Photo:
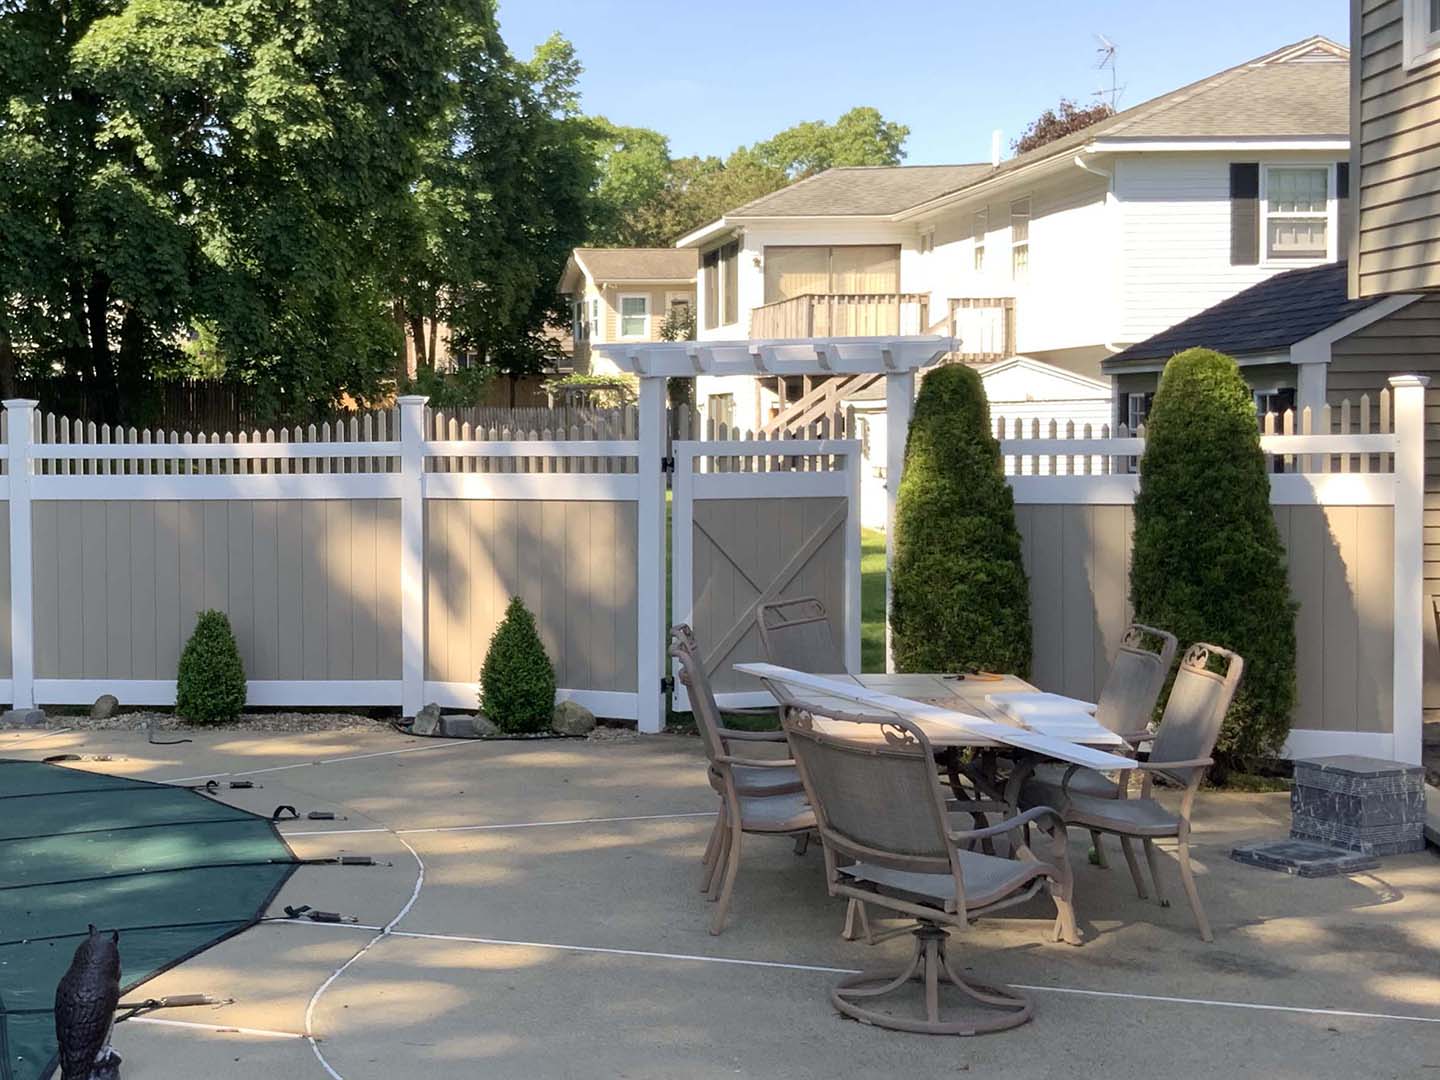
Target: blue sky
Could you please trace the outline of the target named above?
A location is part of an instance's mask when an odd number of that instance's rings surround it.
[[[907,162],[917,164],[986,160],[993,128],[1001,128],[1007,155],[1010,142],[1036,114],[1065,96],[1085,103],[1108,76],[1095,71],[1097,32],[1117,43],[1122,109],[1316,32],[1345,44],[1348,38],[1348,0],[1211,0],[1203,5],[1165,0],[1007,0],[1003,3],[829,0],[720,0],[500,0],[501,30],[514,53],[527,57],[534,45],[558,29],[573,41],[586,70],[581,82],[585,110],[621,123],[653,128],[670,136],[673,155],[725,153],[803,120],[832,119],[853,105],[872,105],[910,128]]]

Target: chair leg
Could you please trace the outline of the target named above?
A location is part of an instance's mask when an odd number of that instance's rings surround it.
[[[723,815],[718,813],[708,838],[706,848],[702,858],[702,865],[708,867],[712,865],[715,859],[719,845],[723,824]]]
[[[727,857],[722,887],[719,894],[717,908],[712,918],[710,929],[711,935],[718,935],[723,928],[733,893],[733,888],[739,865],[743,832],[737,819],[731,823],[728,836]]]
[[[1210,942],[1214,940],[1210,925],[1200,900],[1189,857],[1188,837],[1181,836],[1177,842],[1177,858],[1179,863],[1182,882],[1186,892],[1203,941]]]
[[[856,924],[858,918],[860,930],[867,944],[873,945],[874,942],[864,902],[852,897],[848,900],[846,916],[842,936],[843,940],[852,941],[857,939]]]
[[[1140,899],[1148,899],[1148,893],[1145,886],[1131,838],[1122,835],[1119,840],[1138,895]]]
[[[1166,897],[1162,879],[1160,874],[1159,853],[1154,841],[1147,838],[1144,842],[1144,847],[1157,902],[1162,907],[1170,907],[1169,901]]]
[[[1103,844],[1103,834],[1096,830],[1090,830],[1090,834],[1095,855],[1095,865],[1102,869],[1109,869],[1108,859]]]
[[[1069,889],[1061,889],[1051,885],[1051,894],[1057,910],[1057,915],[1052,940],[1078,946],[1082,941],[1076,922],[1073,903]]]
[[[710,868],[705,890],[708,902],[714,902],[718,899],[723,875],[723,869],[727,862],[731,841],[728,824],[723,827],[716,856]]]
[[[810,838],[810,832],[805,832],[796,836],[794,844],[794,854],[797,856],[803,856],[808,849]]]

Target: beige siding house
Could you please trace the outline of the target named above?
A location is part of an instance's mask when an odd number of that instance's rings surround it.
[[[1407,290],[1440,289],[1440,126],[1440,3],[1435,0],[1352,0],[1352,41],[1357,51],[1351,66],[1352,118],[1351,167],[1358,180],[1354,259],[1351,268],[1351,292],[1357,296],[1375,296]]]
[[[667,315],[680,310],[691,312],[695,310],[697,257],[693,251],[664,248],[576,248],[568,260],[557,290],[571,303],[575,372],[594,374],[618,374],[617,369],[590,351],[593,343],[659,341]]]

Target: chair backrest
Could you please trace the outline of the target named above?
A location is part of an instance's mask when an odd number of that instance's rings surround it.
[[[1095,715],[1098,722],[1113,732],[1128,733],[1143,731],[1150,720],[1167,676],[1177,647],[1177,639],[1170,633],[1139,624],[1131,624],[1125,632],[1099,696]]]
[[[794,599],[774,601],[758,607],[756,618],[763,650],[768,661],[773,664],[811,673],[824,674],[842,673],[846,670],[844,659],[834,639],[826,609],[818,598],[808,596]]]
[[[714,763],[727,752],[719,733],[723,726],[722,717],[704,666],[703,659],[691,628],[683,623],[670,628],[669,655],[678,660],[680,666],[679,679],[686,687],[693,714],[708,758]]]
[[[1187,649],[1171,689],[1151,751],[1150,759],[1158,764],[1209,757],[1218,739],[1223,722],[1243,673],[1244,660],[1236,654],[1216,645],[1196,642]],[[1174,770],[1177,779],[1186,782],[1203,770],[1197,769]],[[1220,673],[1210,669],[1220,659],[1226,662],[1225,672]]]
[[[859,717],[801,704],[786,706],[782,720],[824,844],[849,860],[859,860],[905,870],[935,873],[951,869],[945,802],[929,742],[920,729],[902,718]]]

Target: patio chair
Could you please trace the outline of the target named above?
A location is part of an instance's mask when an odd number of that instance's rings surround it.
[[[859,717],[795,704],[785,710],[783,721],[814,812],[824,850],[828,891],[915,919],[913,955],[904,967],[846,977],[832,989],[832,1003],[842,1014],[880,1027],[921,1033],[969,1035],[1015,1027],[1029,1020],[1033,1008],[1025,995],[1012,989],[966,980],[947,955],[948,927],[963,929],[974,919],[1020,903],[1048,890],[1057,908],[1053,939],[1079,944],[1071,902],[1071,884],[1063,819],[1050,808],[1037,808],[984,829],[958,830],[947,813],[946,794],[933,763],[933,750],[922,730],[904,719]],[[923,982],[924,1017],[881,1011],[872,1003],[904,989],[913,978]],[[938,990],[942,981],[957,988],[981,1014],[942,1016]],[[978,839],[1009,834],[1012,858],[988,855],[963,848]],[[1020,836],[1023,829],[1032,825],[1049,840],[1044,857],[1037,857]]]
[[[1147,894],[1131,841],[1142,840],[1157,901],[1167,908],[1160,872],[1156,839],[1175,838],[1179,873],[1203,941],[1214,941],[1197,889],[1190,861],[1189,839],[1194,801],[1244,668],[1242,657],[1218,646],[1198,642],[1187,650],[1171,690],[1148,760],[1134,766],[1144,774],[1143,784],[1139,798],[1113,798],[1080,792],[1073,783],[1079,767],[1071,766],[1062,782],[1058,806],[1067,823],[1119,836],[1139,897],[1146,900]],[[1156,778],[1184,789],[1177,812],[1170,811],[1152,795]],[[1213,662],[1223,660],[1227,664],[1223,675],[1210,669]]]
[[[1177,638],[1166,631],[1136,623],[1126,629],[1096,703],[1095,718],[1099,723],[1125,740],[1132,751],[1152,737],[1150,721],[1177,648]],[[1059,805],[1061,783],[1067,772],[1067,767],[1053,762],[1038,765],[1024,785],[1020,805]],[[1085,770],[1071,775],[1070,789],[1075,793],[1111,798],[1125,797],[1129,779],[1123,776],[1117,783],[1098,771]],[[1098,866],[1108,867],[1100,834],[1096,832],[1091,836]]]
[[[696,723],[708,759],[710,784],[722,799],[703,859],[705,873],[701,891],[718,904],[711,921],[710,933],[718,935],[724,927],[738,871],[743,834],[747,833],[794,837],[798,855],[816,826],[793,760],[786,758],[758,758],[734,753],[731,743],[772,743],[785,740],[785,732],[752,732],[725,727],[691,629],[683,624],[671,628],[669,654],[679,661],[681,681],[686,685]]]
[[[837,674],[846,672],[846,665],[832,633],[826,608],[817,597],[808,596],[794,599],[773,601],[759,606],[756,617],[763,652],[770,663],[796,670],[817,674]]]

